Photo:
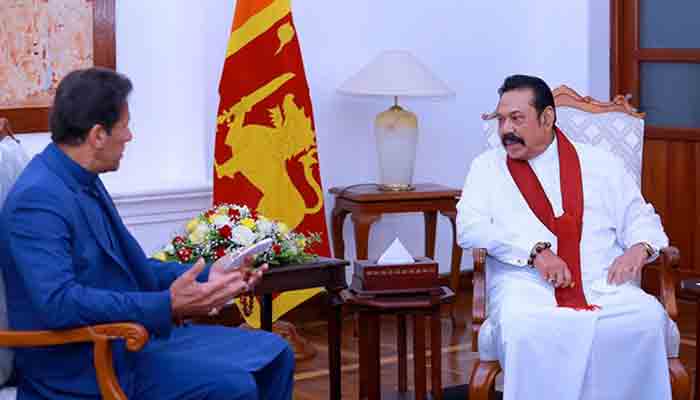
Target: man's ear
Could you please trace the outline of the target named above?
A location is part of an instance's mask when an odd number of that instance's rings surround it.
[[[95,124],[88,133],[86,138],[86,142],[92,146],[93,148],[100,149],[104,146],[107,135],[105,128],[100,124]]]
[[[555,117],[555,113],[554,109],[550,106],[549,106],[545,108],[540,116],[540,123],[543,124],[546,129],[551,129],[554,125]]]

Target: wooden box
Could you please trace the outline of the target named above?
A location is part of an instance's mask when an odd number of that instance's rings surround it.
[[[353,286],[365,292],[370,291],[413,292],[438,288],[439,286],[438,263],[431,259],[423,257],[416,259],[414,263],[408,264],[382,265],[377,265],[376,262],[368,260],[359,260],[354,262],[354,269]]]

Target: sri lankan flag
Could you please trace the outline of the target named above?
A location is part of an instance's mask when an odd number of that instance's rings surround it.
[[[319,255],[330,256],[323,203],[312,108],[297,35],[292,18],[289,0],[238,0],[219,87],[220,101],[217,118],[217,129],[215,145],[214,204],[229,203],[244,204],[268,218],[283,222],[291,229],[304,233],[318,232],[323,240],[312,250]],[[318,288],[282,293],[273,299],[273,321],[322,290]],[[256,299],[251,316],[243,316],[250,326],[260,327],[260,304]]]

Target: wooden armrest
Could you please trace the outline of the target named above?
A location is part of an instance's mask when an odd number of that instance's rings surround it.
[[[485,267],[487,252],[485,248],[473,248],[473,292],[472,315],[472,351],[478,351],[478,333],[482,323],[486,320],[486,294]]]
[[[83,327],[74,329],[53,331],[49,330],[41,331],[16,331],[0,330],[0,346],[5,347],[30,347],[49,346],[74,343],[89,342],[93,342],[100,338],[105,338],[108,340],[125,339],[127,347],[130,351],[139,351],[145,344],[148,340],[148,333],[145,328],[138,324],[130,323],[113,323],[111,324],[106,324]]]
[[[680,265],[680,252],[676,247],[670,246],[660,250],[660,255],[656,260],[648,264],[643,268],[649,268],[657,271],[659,278],[659,288],[661,301],[669,316],[676,322],[678,315],[677,302],[675,292],[675,281],[672,269],[678,269]]]
[[[139,351],[147,343],[149,335],[147,331],[143,326],[133,323],[111,323],[58,331],[0,331],[0,347],[29,347],[48,346],[86,342],[94,342],[94,363],[97,374],[97,379],[103,399],[110,400],[128,400],[120,386],[114,371],[110,341],[121,339],[125,340],[127,349],[131,351]]]

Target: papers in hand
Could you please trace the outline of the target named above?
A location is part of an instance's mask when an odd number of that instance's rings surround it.
[[[242,250],[235,254],[228,254],[229,259],[226,266],[224,268],[227,270],[233,268],[239,268],[244,261],[246,257],[252,257],[256,255],[267,251],[272,248],[274,241],[270,238],[266,238]]]
[[[414,263],[416,261],[414,259],[401,242],[397,237],[388,248],[384,252],[377,261],[377,265],[383,265],[406,264]]]

